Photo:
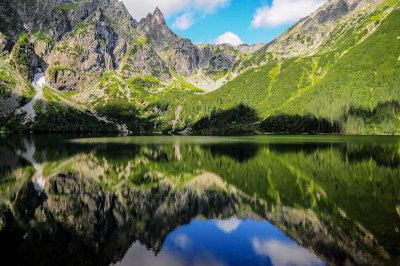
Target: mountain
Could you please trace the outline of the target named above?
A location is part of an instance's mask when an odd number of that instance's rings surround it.
[[[399,132],[399,110],[400,32],[398,27],[400,18],[399,5],[398,1],[354,1],[332,0],[308,17],[301,20],[271,43],[262,48],[249,59],[239,61],[238,65],[244,65],[249,61],[258,66],[248,70],[215,91],[196,99],[189,100],[186,106],[182,105],[183,110],[190,108],[196,102],[202,101],[203,107],[183,115],[183,121],[188,120],[192,112],[201,113],[203,118],[193,123],[196,128],[196,123],[201,122],[197,130],[206,133],[220,132],[251,131],[258,130],[268,132],[332,132],[354,134],[390,134]],[[232,114],[231,118],[219,123],[222,118],[226,118],[228,114]],[[240,103],[249,108],[238,108]],[[248,115],[241,115],[244,111]]]
[[[269,44],[243,45],[235,47],[228,45],[197,45],[169,30],[159,9],[139,21],[134,20],[121,2],[114,0],[86,0],[77,2],[66,0],[4,0],[0,5],[0,126],[5,130],[17,131],[72,132],[119,131],[139,133],[169,132],[236,133],[264,131],[269,132],[330,132],[378,134],[399,132],[399,94],[398,79],[400,60],[399,31],[399,3],[393,0],[332,0],[309,16],[301,20]]]

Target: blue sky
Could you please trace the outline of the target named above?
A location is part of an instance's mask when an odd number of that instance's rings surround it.
[[[260,42],[268,43],[292,25],[299,19],[308,15],[329,0],[122,0],[134,18],[139,20],[150,12],[152,13],[158,6],[164,15],[168,26],[181,36],[190,39],[195,43],[225,43],[238,44],[242,43],[252,44]]]
[[[226,32],[232,32],[237,35],[244,43],[251,44],[262,42],[267,43],[283,32],[290,24],[283,25],[272,28],[254,28],[251,24],[256,9],[261,7],[260,1],[248,0],[233,0],[229,7],[219,9],[214,12],[203,17],[200,15],[193,24],[192,26],[185,30],[181,30],[173,26],[176,19],[175,16],[170,17],[166,19],[167,24],[178,34],[182,36],[190,39],[195,43],[211,43],[219,36]]]

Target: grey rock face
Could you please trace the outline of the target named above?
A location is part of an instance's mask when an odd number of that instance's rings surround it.
[[[233,47],[229,45],[195,45],[189,40],[176,35],[166,24],[161,11],[157,8],[154,13],[138,22],[132,18],[122,3],[116,0],[85,0],[77,2],[66,0],[4,0],[0,5],[0,54],[7,54],[11,52],[21,33],[25,32],[29,34],[32,48],[27,52],[31,62],[27,76],[30,80],[37,68],[46,69],[46,79],[51,87],[61,90],[71,91],[84,89],[96,83],[104,73],[116,70],[125,77],[145,76],[150,75],[162,80],[167,80],[171,79],[170,69],[182,75],[190,75],[199,70],[203,69],[210,73],[228,70],[238,61],[240,53],[251,53],[254,49],[248,46]]]
[[[64,37],[65,38],[56,44],[47,57],[47,61],[49,65],[48,73],[51,86],[59,89],[70,90],[75,90],[86,87],[96,82],[102,73],[115,69],[117,65],[122,59],[122,54],[120,50],[116,49],[121,41],[118,35],[113,29],[109,20],[105,19],[107,15],[100,10],[98,10],[89,17],[71,32]]]
[[[0,2],[0,31],[2,36],[3,36],[0,40],[1,45],[0,46],[0,50],[3,45],[3,51],[5,47],[9,53],[11,50],[13,45],[17,42],[19,34],[24,28],[23,23],[16,10],[13,5],[13,1],[5,0]]]
[[[144,76],[148,76],[148,75],[165,80],[172,78],[167,65],[152,48],[149,43],[137,43],[131,48],[125,56],[120,66],[120,70],[121,74],[127,77]]]
[[[41,67],[47,69],[46,77],[52,87],[62,90],[79,90],[89,86],[96,82],[103,73],[118,69],[123,62],[126,55],[134,47],[136,38],[142,35],[142,30],[136,29],[138,24],[130,15],[123,4],[116,0],[86,0],[78,2],[56,0],[24,0],[14,1],[6,0],[2,5],[1,11],[6,10],[8,14],[0,13],[0,19],[9,23],[1,23],[2,27],[0,37],[0,54],[4,51],[11,51],[10,47],[15,43],[20,33],[25,31],[29,33],[33,44],[34,52],[43,63]],[[170,77],[165,64],[151,48],[136,56],[135,60],[137,72],[133,72],[129,75],[150,75],[157,72],[162,80]],[[16,30],[12,30],[12,24],[20,25]]]
[[[168,56],[167,60],[169,65],[171,65],[176,72],[186,75],[190,75],[192,73],[196,70],[205,65],[209,59],[210,52],[207,50],[200,52],[200,49],[191,43],[191,41],[187,39],[181,39],[172,45],[168,47],[164,48],[163,52],[165,52]]]
[[[0,32],[0,56],[2,56],[6,54],[7,53],[10,46],[8,38],[4,34]]]
[[[339,0],[337,1],[332,1],[331,5],[328,5],[326,9],[321,11],[316,14],[315,19],[317,20],[318,24],[324,24],[328,22],[335,22],[341,18],[345,15],[354,10],[360,2],[361,1],[356,1],[352,3],[350,2],[352,1],[344,0]]]
[[[228,50],[222,49],[217,49],[219,48],[215,49],[212,57],[210,58],[209,65],[208,69],[216,71],[222,71],[231,68],[237,60],[238,59],[238,55],[237,53],[233,53]]]
[[[178,41],[181,37],[175,34],[166,24],[163,16],[160,10],[157,8],[153,14],[149,14],[147,17],[142,19],[139,23],[139,29],[143,30],[146,34],[149,39],[151,40],[152,46],[157,52],[172,44]]]

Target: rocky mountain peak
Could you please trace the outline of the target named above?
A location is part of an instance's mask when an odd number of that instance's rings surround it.
[[[157,7],[154,12],[153,15],[153,19],[156,23],[161,24],[165,24],[165,20],[163,15],[160,9]]]
[[[176,42],[180,37],[173,32],[166,24],[162,12],[157,7],[153,14],[149,14],[146,18],[141,19],[139,23],[139,28],[145,32],[146,32],[147,36],[150,40],[154,48],[159,51],[165,47],[170,45]]]

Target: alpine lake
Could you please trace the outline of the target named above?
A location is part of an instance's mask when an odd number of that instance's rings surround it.
[[[2,265],[291,265],[400,265],[400,136],[338,136],[334,135],[228,136],[224,137],[190,136],[115,137],[55,135],[0,136],[0,250]]]

